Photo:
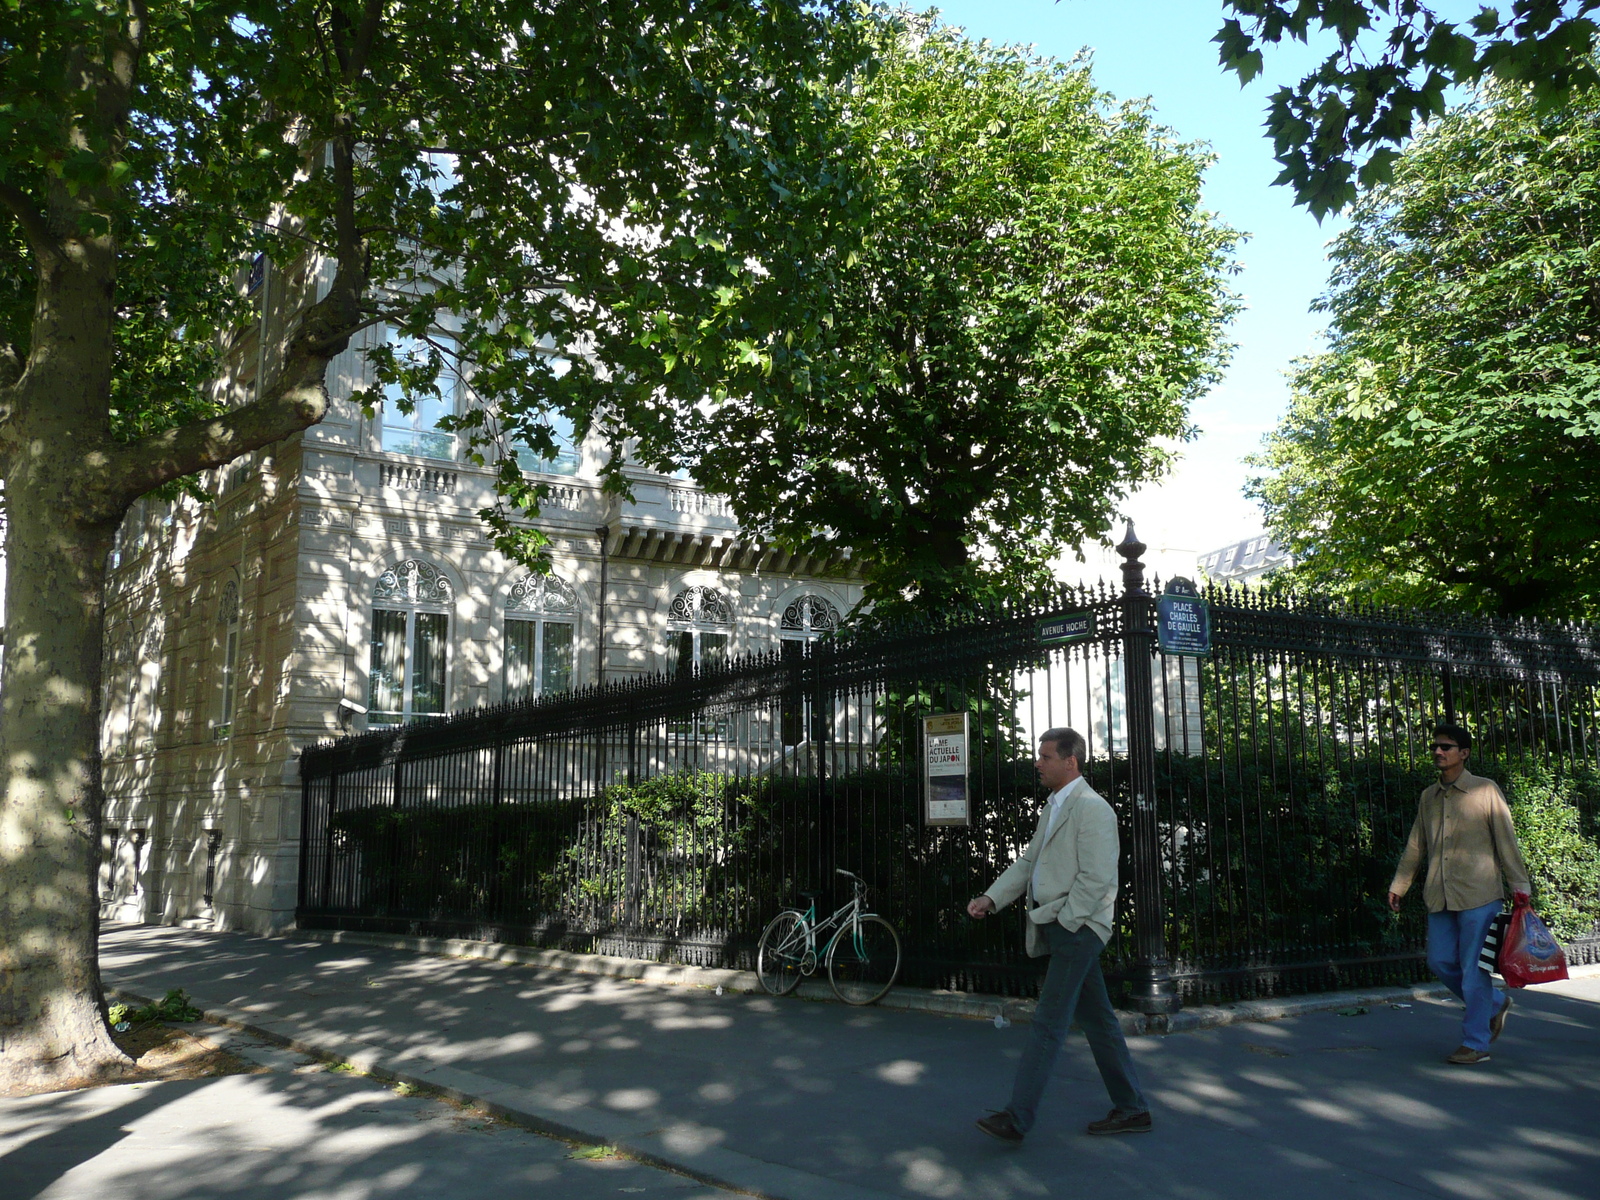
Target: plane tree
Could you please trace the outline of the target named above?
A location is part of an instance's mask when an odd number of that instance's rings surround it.
[[[111,541],[131,502],[306,429],[328,411],[327,364],[364,330],[380,325],[428,348],[420,358],[380,346],[371,354],[377,378],[425,395],[445,356],[460,353],[503,404],[512,435],[549,449],[553,408],[581,418],[604,378],[672,396],[642,340],[669,336],[715,372],[754,332],[815,322],[793,282],[796,261],[812,272],[831,228],[847,237],[852,209],[831,154],[828,75],[851,68],[851,25],[822,4],[790,0],[471,0],[449,5],[397,0],[60,0],[0,5],[0,476],[4,479],[8,565],[0,788],[0,1088],[114,1074],[128,1065],[106,1031],[96,960],[95,874],[102,797],[99,754],[103,589]],[[262,323],[247,276],[258,255],[280,320]],[[582,343],[584,366],[558,381],[545,349]],[[537,551],[527,530],[505,527],[507,549]],[[272,344],[248,353],[260,327]],[[434,336],[449,314],[452,341]]]
[[[875,69],[850,79],[841,110],[866,222],[863,244],[829,263],[829,289],[815,328],[750,339],[749,364],[729,378],[712,378],[694,357],[664,348],[662,371],[705,399],[641,442],[641,454],[688,467],[700,484],[730,495],[741,524],[794,546],[852,549],[866,576],[868,600],[931,605],[1013,595],[1048,578],[1048,563],[1065,549],[1105,534],[1121,497],[1166,469],[1175,445],[1189,435],[1188,403],[1215,380],[1227,354],[1223,330],[1235,306],[1226,286],[1236,235],[1204,209],[1199,192],[1207,153],[1178,141],[1141,104],[1120,104],[1096,88],[1086,64],[1054,62],[1015,48],[974,43],[935,23],[878,24]],[[756,385],[776,373],[788,380],[779,402]]]
[[[1355,200],[1359,189],[1389,181],[1397,157],[1418,122],[1443,115],[1450,89],[1495,82],[1525,85],[1542,111],[1551,111],[1572,96],[1592,92],[1600,79],[1593,57],[1600,0],[1513,0],[1505,6],[1480,5],[1467,19],[1458,19],[1442,5],[1421,0],[1223,0],[1227,18],[1215,38],[1221,64],[1246,84],[1264,71],[1266,50],[1287,40],[1333,40],[1324,61],[1298,81],[1278,87],[1268,105],[1266,127],[1283,170],[1276,182],[1288,186],[1317,219]]]
[[[1593,616],[1600,598],[1595,512],[1600,496],[1600,273],[1600,97],[1587,93],[1552,111],[1522,85],[1493,85],[1477,99],[1425,127],[1395,164],[1393,181],[1366,191],[1333,247],[1331,288],[1318,305],[1330,316],[1329,349],[1294,369],[1291,408],[1257,462],[1263,471],[1252,484],[1272,528],[1299,560],[1294,574],[1305,587],[1398,604],[1441,605],[1501,615]]]

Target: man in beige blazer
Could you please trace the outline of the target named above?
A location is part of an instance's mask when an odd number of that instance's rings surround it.
[[[1037,1108],[1069,1025],[1074,1018],[1084,1031],[1114,1106],[1107,1118],[1089,1124],[1088,1133],[1100,1135],[1150,1131],[1151,1117],[1100,968],[1099,954],[1110,938],[1118,880],[1119,845],[1115,813],[1081,775],[1086,756],[1085,740],[1072,729],[1056,728],[1042,734],[1036,768],[1049,796],[1028,849],[987,891],[968,902],[967,913],[978,920],[1026,896],[1026,949],[1032,957],[1051,956],[1035,1012],[1029,1042],[1020,1062],[1009,1107],[977,1121],[979,1129],[1005,1142],[1019,1144],[1035,1122]]]
[[[1470,773],[1465,767],[1473,745],[1470,731],[1458,724],[1436,725],[1431,747],[1440,782],[1425,789],[1401,861],[1387,894],[1388,907],[1397,912],[1421,865],[1427,864],[1423,896],[1428,911],[1427,960],[1431,971],[1465,1004],[1461,1045],[1445,1059],[1455,1065],[1473,1065],[1490,1060],[1489,1044],[1500,1036],[1512,1004],[1510,994],[1498,995],[1489,972],[1480,967],[1479,958],[1489,927],[1502,908],[1507,884],[1514,896],[1531,892],[1531,886],[1505,797],[1493,781]]]

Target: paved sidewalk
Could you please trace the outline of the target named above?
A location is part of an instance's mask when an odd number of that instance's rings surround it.
[[[571,1200],[619,1200],[623,1192],[649,1200],[735,1200],[733,1194],[663,1170],[617,1157],[575,1156],[572,1146],[422,1095],[405,1095],[364,1076],[327,1072],[324,1064],[235,1030],[191,1023],[183,1029],[270,1069],[269,1074],[125,1085],[0,1100],[0,1195],[7,1200],[303,1200],[350,1200],[406,1194],[431,1200],[524,1200],[532,1194]]]
[[[485,1100],[535,1127],[622,1146],[712,1182],[783,1200],[859,1200],[887,1196],[987,1200],[1051,1196],[1160,1196],[1194,1200],[1443,1197],[1600,1198],[1600,976],[1518,994],[1518,1007],[1490,1063],[1469,1070],[1441,1062],[1457,1040],[1459,1008],[1428,998],[1351,1017],[1329,1012],[1130,1042],[1157,1116],[1153,1135],[1093,1140],[1080,1131],[1108,1107],[1085,1044],[1069,1042],[1036,1132],[1020,1150],[993,1143],[971,1127],[974,1117],[1003,1103],[1028,1028],[914,1012],[850,1009],[837,1005],[641,983],[509,963],[445,959],[378,947],[127,926],[107,929],[101,957],[107,984],[149,997],[184,986],[204,1009],[388,1077],[408,1078]],[[362,1195],[377,1198],[414,1190],[401,1178],[369,1180]]]

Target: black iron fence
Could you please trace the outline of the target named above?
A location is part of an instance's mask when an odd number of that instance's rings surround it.
[[[1133,1004],[1156,1014],[1190,1001],[1422,978],[1423,919],[1416,900],[1396,919],[1382,900],[1430,768],[1423,751],[1437,720],[1462,719],[1478,733],[1474,764],[1590,847],[1600,835],[1600,732],[1595,728],[1600,638],[1590,627],[1371,612],[1240,592],[1209,592],[1214,649],[1203,659],[1160,652],[1138,544],[1129,537],[1123,589],[1064,589],[1048,603],[928,621],[922,627],[833,638],[677,678],[633,680],[344,740],[305,751],[299,923],[309,927],[446,935],[717,965],[748,966],[764,922],[807,889],[832,895],[835,866],[852,869],[874,884],[874,905],[903,932],[907,983],[1015,995],[1036,989],[1039,965],[1025,956],[1018,919],[968,920],[963,906],[1026,846],[1038,811],[1032,747],[1043,729],[1070,724],[1089,739],[1091,783],[1120,813],[1123,887],[1107,967]],[[971,825],[928,824],[922,717],[966,714]],[[1570,895],[1565,929],[1578,960],[1600,959],[1592,902]],[[1045,643],[1068,613],[1082,636],[1059,646]]]

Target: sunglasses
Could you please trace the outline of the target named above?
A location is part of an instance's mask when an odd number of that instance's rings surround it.
[[[1460,748],[1457,744],[1437,742],[1432,744],[1431,749],[1434,751],[1446,751],[1455,750]]]

